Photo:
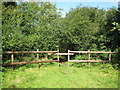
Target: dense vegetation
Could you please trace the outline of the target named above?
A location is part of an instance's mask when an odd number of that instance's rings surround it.
[[[3,88],[118,88],[118,71],[113,68],[110,64],[106,64],[108,65],[99,65],[92,67],[93,66],[89,67],[86,66],[78,68],[74,67],[72,67],[70,68],[65,66],[57,67],[57,65],[53,66],[55,67],[49,65],[46,67],[36,68],[36,65],[33,65],[33,67],[28,67],[29,65],[22,67],[18,69],[14,70],[9,69],[3,73],[3,85],[2,83]]]
[[[34,3],[22,2],[17,3],[15,2],[3,2],[2,5],[2,51],[35,51],[38,49],[41,51],[49,51],[60,50],[60,52],[67,52],[67,50],[88,50],[88,49],[96,51],[116,51],[120,52],[120,16],[119,9],[114,9],[112,8],[108,10],[100,9],[92,7],[86,7],[78,6],[75,8],[70,10],[64,18],[61,13],[62,12],[58,12],[56,7],[54,3],[48,2],[38,2]],[[6,88],[10,87],[11,88],[107,88],[118,88],[118,67],[117,67],[120,63],[120,53],[114,54],[112,59],[113,67],[110,62],[110,64],[99,64],[91,63],[90,68],[87,63],[71,63],[71,67],[69,68],[65,66],[59,65],[62,67],[57,68],[56,62],[54,63],[41,63],[42,67],[40,68],[35,68],[38,66],[35,64],[23,65],[19,66],[19,64],[16,68],[12,69],[9,67],[3,67],[3,85],[2,87]],[[37,55],[34,54],[15,54],[15,61],[34,61]],[[3,63],[10,63],[10,58],[9,54],[3,54]],[[71,58],[79,60],[87,58],[85,54],[81,56],[79,54]],[[108,55],[102,54],[99,55],[95,54],[94,57],[90,57],[95,60],[95,56],[103,57],[108,59]],[[45,60],[44,54],[40,54],[41,60]],[[57,57],[48,57],[52,59]]]
[[[98,51],[102,51],[100,50],[107,51],[119,51],[120,43],[120,14],[117,9],[113,9],[105,10],[92,7],[85,7],[79,6],[74,9],[71,9],[69,13],[67,13],[66,17],[62,18],[61,13],[57,11],[55,4],[48,2],[31,3],[23,2],[19,3],[13,2],[6,2],[2,3],[2,34],[3,34],[2,38],[3,42],[2,47],[3,51],[12,51],[10,50],[17,51],[26,51],[39,49],[40,50],[60,50],[60,52],[67,52],[68,49],[73,50],[86,50],[88,49]]]

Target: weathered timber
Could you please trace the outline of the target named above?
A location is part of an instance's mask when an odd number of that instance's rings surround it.
[[[59,68],[60,64],[60,62],[59,64],[60,59],[59,55],[57,55],[58,65]],[[59,50],[57,50],[58,52],[59,54]]]
[[[98,51],[90,51],[90,53],[109,53],[107,54],[112,53],[110,54],[115,53],[119,53],[117,52],[110,52]]]
[[[90,53],[88,53],[88,60],[90,60]],[[90,52],[90,50],[87,51]],[[89,64],[90,66],[90,61]]]
[[[103,60],[105,61],[99,60],[70,60],[67,62],[110,62],[107,60]]]
[[[48,53],[48,55],[74,55],[74,53]]]
[[[56,53],[48,53],[48,55],[54,55]]]
[[[115,53],[119,53],[117,52],[111,52],[99,51],[70,51],[68,52],[77,53],[112,53],[110,54]]]
[[[6,51],[2,53],[12,54],[16,54],[19,53],[17,54],[22,53],[55,53],[59,51]]]
[[[74,53],[55,53],[55,55],[74,55]]]
[[[109,61],[111,61],[112,55],[113,54],[109,54]]]
[[[68,60],[69,62],[70,58],[70,55],[69,54],[70,50],[68,50]],[[70,63],[68,62],[68,68],[70,65]]]
[[[12,63],[14,59],[14,55],[12,54],[11,54],[11,59]]]
[[[68,52],[77,53],[90,53],[87,51],[70,51]]]
[[[37,60],[39,60],[39,54],[37,54]],[[39,50],[40,49],[37,49],[37,53]]]
[[[25,62],[14,62],[6,64],[1,65],[4,66],[14,65],[27,64],[37,63],[48,62],[58,62],[60,60],[49,60],[45,61],[37,61]]]

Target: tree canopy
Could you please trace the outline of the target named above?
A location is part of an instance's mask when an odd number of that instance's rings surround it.
[[[13,2],[3,2],[2,5],[2,37],[3,43],[2,45],[3,51],[16,50],[14,51],[34,50],[38,49],[42,51],[43,50],[55,50],[59,49],[61,53],[62,52],[66,52],[68,49],[73,50],[85,50],[89,49],[94,50],[104,50],[108,51],[109,50],[114,51],[118,51],[120,46],[120,15],[119,8],[117,9],[113,9],[105,10],[92,7],[81,7],[79,6],[75,8],[70,10],[64,18],[61,16],[61,12],[58,12],[55,4],[50,2],[36,2],[32,3],[24,2],[19,3]]]

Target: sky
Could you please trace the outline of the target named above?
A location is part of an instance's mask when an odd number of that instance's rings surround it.
[[[63,9],[62,14],[63,17],[65,17],[66,13],[68,13],[71,8],[75,8],[79,5],[82,4],[82,6],[94,7],[98,7],[99,9],[103,9],[108,10],[110,8],[117,8],[118,6],[118,2],[55,2],[57,8],[60,9],[60,8]],[[59,11],[59,10],[58,9],[58,11]]]
[[[69,12],[71,8],[75,8],[79,5],[82,4],[82,6],[94,7],[98,7],[99,9],[103,9],[107,10],[111,8],[117,8],[118,6],[118,2],[120,2],[120,0],[17,0],[20,1],[25,1],[36,2],[45,1],[49,1],[55,3],[57,8],[59,9],[63,9],[64,10],[59,12],[62,12],[62,16],[65,17],[66,13],[68,13]]]

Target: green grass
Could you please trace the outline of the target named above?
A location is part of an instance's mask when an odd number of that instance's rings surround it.
[[[3,72],[2,85],[3,88],[13,87],[22,88],[118,88],[118,71],[112,68],[104,68],[101,66],[80,67],[81,68],[74,67],[70,67],[64,66],[58,67],[57,65],[55,66],[50,66],[38,68],[32,67],[34,68],[28,68],[22,67],[18,69],[14,70],[8,69],[7,71]]]

